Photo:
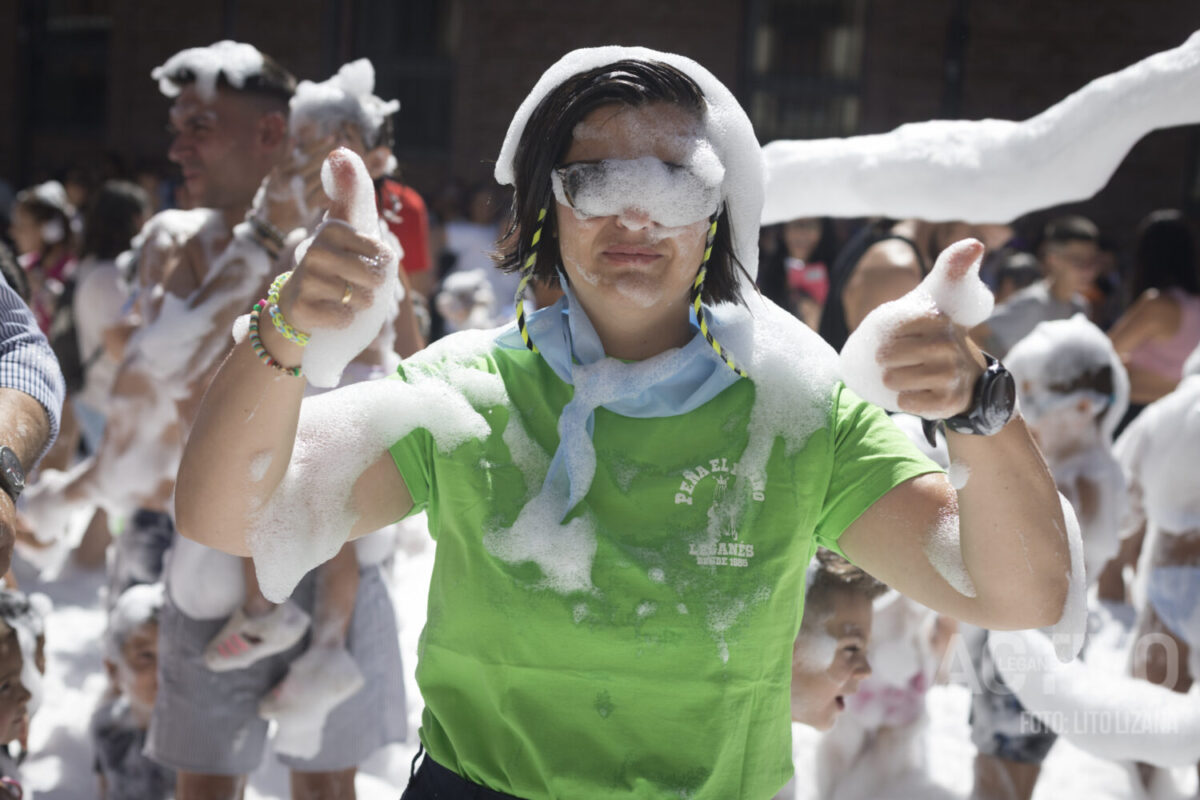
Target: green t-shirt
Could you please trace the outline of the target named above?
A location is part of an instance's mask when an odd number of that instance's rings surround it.
[[[418,509],[425,509],[437,546],[426,624],[420,640],[417,679],[426,703],[420,737],[432,758],[475,783],[523,798],[770,798],[792,774],[790,720],[791,655],[802,612],[805,570],[818,544],[835,550],[840,533],[869,506],[900,482],[936,469],[881,412],[836,383],[829,396],[826,421],[798,450],[776,439],[762,480],[740,480],[737,468],[756,394],[751,381],[739,381],[696,410],[676,417],[626,418],[602,408],[595,413],[596,472],[587,495],[565,522],[583,519],[593,534],[562,536],[564,555],[581,559],[588,588],[564,592],[549,588],[538,558],[563,557],[558,551],[521,561],[512,558],[513,524],[528,499],[537,493],[558,440],[556,422],[573,391],[535,353],[497,348],[446,371],[446,363],[402,365],[399,379],[461,381],[492,433],[442,452],[428,430],[418,427],[390,449]],[[480,391],[478,370],[502,381],[504,392]],[[556,542],[532,530],[533,549]]]

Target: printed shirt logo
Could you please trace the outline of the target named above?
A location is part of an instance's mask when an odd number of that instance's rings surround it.
[[[712,502],[708,510],[707,537],[689,544],[689,554],[695,558],[698,566],[747,567],[754,556],[754,544],[739,540],[737,522],[743,505],[734,489],[737,483],[738,464],[730,465],[727,458],[714,458],[703,464],[683,471],[684,479],[674,497],[676,505],[694,505],[696,488],[707,480],[711,480],[713,484]],[[748,493],[751,500],[762,503],[765,499],[765,487],[755,480]]]

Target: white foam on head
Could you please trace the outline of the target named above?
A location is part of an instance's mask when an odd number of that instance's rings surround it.
[[[375,71],[369,59],[361,58],[341,66],[335,75],[323,82],[300,81],[289,103],[289,127],[294,136],[309,126],[313,128],[316,138],[336,133],[341,124],[348,123],[356,125],[368,146],[375,140],[387,117],[399,110],[400,104],[397,100],[385,101],[374,94]]]
[[[1200,122],[1200,108],[1193,100],[1200,88],[1200,34],[1193,34],[1181,47],[1158,53],[1118,72],[1101,77],[1040,114],[1022,122],[989,119],[976,121],[940,120],[904,125],[889,133],[836,139],[770,142],[764,149],[770,177],[761,222],[771,224],[808,216],[919,218],[931,221],[963,220],[980,223],[1008,222],[1030,211],[1086,199],[1102,189],[1135,142],[1152,130]]]
[[[109,614],[104,640],[104,657],[116,664],[123,662],[121,650],[127,637],[137,628],[146,623],[156,620],[165,602],[165,591],[162,583],[135,585],[125,590],[118,598]]]
[[[883,373],[878,360],[879,349],[889,343],[902,325],[922,317],[940,313],[957,325],[970,328],[986,320],[993,310],[994,296],[977,275],[983,254],[982,246],[974,239],[965,239],[946,248],[939,256],[932,270],[917,287],[901,298],[881,305],[870,312],[848,338],[840,354],[841,373],[847,385],[863,398],[890,411],[899,411],[898,393],[884,385]]]
[[[752,277],[756,274],[758,262],[758,229],[764,195],[764,169],[761,151],[750,120],[730,91],[706,69],[693,60],[677,55],[639,47],[608,46],[574,50],[564,56],[544,73],[515,113],[498,156],[494,174],[497,181],[504,185],[512,185],[515,179],[514,164],[517,149],[526,126],[535,109],[554,89],[572,76],[619,61],[629,59],[666,63],[692,78],[700,88],[706,99],[705,134],[726,171],[721,197],[729,211],[734,236],[733,247],[735,255]]]
[[[1117,425],[1127,410],[1130,390],[1127,372],[1109,337],[1080,313],[1070,318],[1039,323],[1029,334],[1014,345],[1004,359],[1017,384],[1023,416],[1035,427],[1043,415],[1060,404],[1070,403],[1080,398],[1090,399],[1094,409],[1106,408],[1100,426],[1101,440],[1110,441]],[[1067,394],[1053,388],[1069,386],[1079,377],[1104,367],[1111,368],[1113,388],[1111,397],[1092,390],[1077,390]]]
[[[224,75],[229,84],[237,89],[243,88],[247,78],[261,73],[264,65],[263,54],[252,45],[226,40],[208,46],[185,49],[172,56],[163,64],[152,70],[151,77],[158,82],[161,93],[168,97],[176,97],[181,91],[180,85],[174,82],[173,77],[179,70],[189,70],[195,78],[194,85],[200,98],[206,101],[215,100],[218,77]]]
[[[1116,674],[1086,662],[1057,663],[1055,649],[1041,632],[1031,631],[990,632],[987,643],[998,671],[1024,707],[1046,726],[1085,751],[1104,760],[1147,763],[1163,767],[1194,766],[1200,758],[1200,698],[1195,693],[1181,694],[1139,678]]]
[[[392,251],[385,261],[368,265],[371,270],[383,275],[383,281],[374,291],[371,305],[357,313],[349,325],[341,329],[313,328],[303,354],[301,368],[309,382],[318,387],[336,387],[347,365],[374,341],[399,298],[398,253]],[[327,224],[347,224],[361,235],[380,239],[380,223],[377,213],[374,187],[362,159],[346,148],[338,148],[326,159],[321,172],[323,187],[335,205],[345,209],[346,222],[327,218],[314,234],[314,239]],[[297,250],[297,261],[302,260],[307,247]]]

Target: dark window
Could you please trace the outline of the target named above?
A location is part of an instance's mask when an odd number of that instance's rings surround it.
[[[450,149],[453,69],[452,15],[455,4],[444,0],[361,0],[354,5],[354,53],[371,59],[376,71],[376,94],[385,99],[398,99],[402,106],[395,119],[395,151],[400,160],[448,154]]]
[[[863,45],[867,0],[753,0],[749,4],[747,62],[747,108],[761,140],[834,137],[855,134],[859,127]]]
[[[29,119],[36,132],[85,135],[102,134],[106,124],[109,47],[112,20],[109,0],[51,0],[32,4],[30,63]]]

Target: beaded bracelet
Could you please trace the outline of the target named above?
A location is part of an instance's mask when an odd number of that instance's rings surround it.
[[[277,276],[271,284],[266,300],[266,309],[276,330],[286,339],[302,347],[306,346],[310,339],[310,335],[295,328],[287,322],[278,306],[280,293],[283,286],[291,276],[292,271],[286,271]]]
[[[258,358],[267,365],[277,370],[293,377],[301,377],[301,367],[285,367],[270,355],[263,344],[259,335],[259,321],[261,313],[267,303],[266,299],[256,302],[250,315],[248,339],[251,347]]]
[[[278,306],[274,304],[269,304],[266,309],[276,330],[286,339],[302,347],[306,346],[310,339],[310,335],[295,328],[287,322]]]
[[[278,305],[281,290],[291,276],[293,271],[289,270],[279,274],[273,281],[268,291],[266,301],[270,304]]]

